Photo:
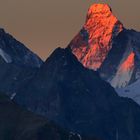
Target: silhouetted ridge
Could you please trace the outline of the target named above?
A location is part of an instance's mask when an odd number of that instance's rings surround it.
[[[134,139],[138,140],[139,134],[139,129],[136,125],[139,121],[140,109],[138,105],[129,99],[122,98],[118,96],[113,88],[107,83],[101,79],[97,73],[84,67],[71,52],[70,49],[65,49],[57,48],[45,62],[40,69],[32,79],[20,91],[14,99],[19,104],[27,108],[32,111],[44,116],[48,117],[48,119],[56,122],[56,123],[64,128],[66,128],[70,131],[83,135],[87,136],[96,137],[100,139],[116,139],[116,130],[121,140],[125,139],[130,140]],[[126,118],[127,115],[132,123],[133,127],[130,127]],[[130,131],[133,132],[135,133],[130,133]],[[129,112],[133,111],[133,113]]]

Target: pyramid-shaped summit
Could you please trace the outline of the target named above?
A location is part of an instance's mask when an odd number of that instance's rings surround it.
[[[103,15],[105,13],[112,13],[112,11],[109,5],[107,4],[94,4],[92,5],[91,5],[88,11],[88,15],[91,14],[96,14],[101,13]]]
[[[112,47],[112,40],[123,30],[123,26],[119,20],[114,16],[110,7],[106,4],[93,4],[89,9],[87,15],[86,21],[83,27],[76,37],[71,41],[70,45],[69,45],[72,50],[72,52],[76,55],[80,62],[82,62],[84,66],[92,69],[97,70],[101,65],[105,59],[108,53]]]
[[[70,43],[68,47],[70,48],[72,52],[84,66],[90,69],[97,70],[98,70],[102,78],[110,83],[113,87],[118,88],[126,87],[126,86],[131,84],[140,79],[140,63],[139,65],[140,59],[140,33],[133,30],[130,30],[126,29],[113,13],[110,7],[106,4],[93,4],[89,9],[87,15],[86,21],[79,33],[74,38]]]

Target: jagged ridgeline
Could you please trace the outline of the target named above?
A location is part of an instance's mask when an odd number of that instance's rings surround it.
[[[106,4],[94,4],[89,8],[85,24],[81,30],[71,42],[68,47],[71,48],[71,49],[73,53],[84,66],[90,69],[97,70],[98,70],[102,78],[108,82],[110,82],[113,87],[117,88],[121,88],[126,86],[134,82],[140,78],[140,63],[139,65],[140,59],[140,33],[133,30],[128,30],[123,27],[123,25],[116,17],[112,12],[111,8]]]
[[[139,48],[140,44],[140,33],[133,30],[128,30],[124,28],[122,23],[114,16],[110,7],[106,4],[94,4],[89,8],[85,24],[81,30],[65,49],[58,48],[52,53],[48,59],[44,62],[35,54],[25,47],[25,46],[3,30],[0,30],[0,91],[8,95],[10,98],[0,95],[0,140],[54,140],[96,140],[93,138],[97,138],[100,140],[140,140],[140,106],[131,99],[118,96],[116,92],[119,89],[114,89],[112,86],[116,88],[126,87],[129,85],[129,89],[124,89],[128,94],[131,89],[131,84],[139,88],[139,82],[140,76],[139,72],[140,68],[139,61],[140,52]],[[123,94],[121,90],[120,95]]]

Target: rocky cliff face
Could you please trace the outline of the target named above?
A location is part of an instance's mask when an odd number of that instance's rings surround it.
[[[113,14],[111,9],[108,5],[104,4],[94,4],[89,8],[86,21],[82,29],[78,34],[71,42],[68,47],[71,48],[71,49],[73,53],[84,66],[90,69],[97,70],[99,71],[102,78],[107,81],[110,82],[113,87],[118,88],[124,87],[136,81],[139,77],[140,68],[139,63],[140,54],[139,50],[140,42],[140,33],[137,32],[133,30],[129,30],[125,29],[121,23]]]
[[[31,51],[23,44],[18,41],[8,33],[6,33],[4,29],[0,29],[0,57],[5,61],[3,62],[15,64],[22,66],[35,67],[40,67],[42,63],[42,60],[35,54]]]
[[[128,30],[124,29],[116,38],[113,42],[112,48],[107,57],[100,68],[100,70],[99,71],[103,79],[107,80],[109,82],[116,88],[122,88],[133,83],[139,79],[140,77],[140,63],[139,65],[140,57],[139,58],[140,54],[139,48],[140,44],[140,33],[132,30]]]
[[[2,29],[0,29],[0,90],[8,95],[12,98],[16,95],[18,89],[32,77],[36,71],[41,66],[43,62],[37,55],[32,52],[21,43],[14,38],[9,34],[7,33]]]
[[[118,19],[114,16],[110,7],[106,4],[95,4],[91,6],[88,11],[86,21],[82,29],[78,34],[72,41],[69,46],[72,50],[72,52],[76,55],[79,60],[85,67],[90,68],[95,70],[99,69],[103,62],[107,56],[112,47],[112,40],[123,30],[123,26]]]
[[[83,135],[87,136],[96,137],[100,139],[107,140],[109,139],[114,140],[119,138],[121,140],[127,139],[128,140],[139,140],[140,136],[140,129],[138,125],[136,125],[140,123],[139,115],[140,117],[140,107],[134,102],[132,100],[119,97],[113,88],[107,83],[100,78],[98,72],[84,68],[78,61],[68,48],[64,49],[58,48],[53,53],[46,61],[42,66],[34,78],[21,89],[20,93],[15,96],[14,100],[19,104],[37,113],[48,117],[48,119],[52,120],[64,128],[66,128],[70,131]]]

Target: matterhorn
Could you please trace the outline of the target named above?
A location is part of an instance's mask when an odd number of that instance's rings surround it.
[[[130,30],[126,29],[113,13],[109,5],[105,4],[94,4],[89,8],[85,24],[78,34],[72,40],[68,46],[81,63],[87,68],[95,70],[99,72],[101,77],[112,85],[113,87],[118,88],[122,88],[127,86],[133,83],[139,79],[140,79],[140,33],[133,30]]]

